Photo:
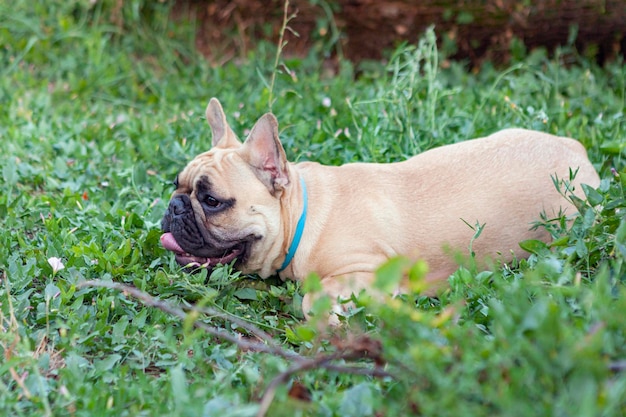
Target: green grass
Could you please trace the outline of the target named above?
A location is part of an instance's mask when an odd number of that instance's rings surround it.
[[[281,123],[281,134],[289,159],[337,164],[353,161],[396,161],[429,148],[487,134],[514,125],[578,138],[586,147],[603,180],[600,189],[587,191],[589,203],[578,202],[582,215],[568,231],[556,223],[546,224],[557,239],[551,247],[527,241],[532,257],[495,271],[458,270],[450,280],[450,287],[437,300],[411,295],[377,306],[360,296],[343,340],[352,343],[360,333],[380,342],[386,370],[394,377],[376,378],[317,369],[301,372],[278,388],[268,415],[581,416],[626,416],[626,115],[626,71],[622,61],[601,68],[563,47],[552,59],[542,51],[534,52],[505,68],[484,67],[476,73],[436,55],[431,32],[416,47],[404,46],[393,52],[388,65],[376,64],[356,68],[345,62],[336,77],[323,76],[320,51],[303,58],[282,58],[270,93],[276,48],[263,43],[240,63],[213,67],[193,52],[192,25],[169,20],[165,3],[125,1],[121,21],[113,18],[112,2],[18,1],[0,3],[0,131],[2,179],[0,193],[0,414],[10,416],[149,416],[254,416],[269,382],[292,364],[272,354],[240,350],[125,294],[103,288],[77,287],[81,281],[95,279],[131,284],[176,306],[198,303],[242,319],[266,331],[285,350],[307,356],[337,351],[338,343],[303,321],[300,305],[302,289],[299,284],[241,276],[224,267],[207,274],[185,275],[159,245],[159,226],[176,174],[192,156],[210,147],[210,132],[202,114],[210,96],[219,97],[235,131],[242,135],[270,105]],[[201,315],[204,323],[247,336],[249,332],[227,318]],[[396,259],[379,273],[382,286],[409,266]],[[311,393],[310,403],[287,396],[294,379]],[[65,268],[55,271],[48,259],[59,257]],[[363,358],[361,365],[371,370],[373,364]],[[561,65],[564,55],[574,64]]]

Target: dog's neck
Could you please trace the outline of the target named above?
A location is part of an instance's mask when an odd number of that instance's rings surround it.
[[[291,238],[291,242],[288,249],[285,260],[282,265],[278,270],[278,273],[282,272],[288,267],[296,253],[302,237],[307,218],[308,204],[308,196],[306,183],[301,175],[300,177],[300,183],[302,203],[302,210],[297,222],[295,230]]]

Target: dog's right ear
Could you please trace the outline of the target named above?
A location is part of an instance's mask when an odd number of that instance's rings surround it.
[[[226,121],[226,117],[219,101],[215,98],[211,98],[206,109],[206,119],[212,131],[212,147],[231,148],[237,148],[242,145]]]
[[[277,191],[285,188],[289,183],[289,175],[288,162],[283,148],[279,138],[278,127],[278,123],[275,116],[271,113],[267,113],[259,119],[252,129],[240,152],[244,160],[248,162],[255,172],[260,181],[264,183],[272,195],[275,195]]]

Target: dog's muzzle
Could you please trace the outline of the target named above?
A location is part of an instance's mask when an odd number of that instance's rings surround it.
[[[206,242],[196,220],[189,196],[184,193],[173,197],[170,201],[168,208],[162,220],[161,226],[163,233],[160,239],[164,248],[174,253],[177,263],[185,267],[213,267],[219,264],[227,264],[237,258],[241,261],[244,256],[248,245],[246,241],[228,242]]]

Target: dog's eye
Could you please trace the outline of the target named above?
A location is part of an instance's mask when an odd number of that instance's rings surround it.
[[[204,199],[204,201],[208,206],[212,208],[216,208],[220,206],[221,204],[222,203],[210,195],[207,195]]]
[[[179,186],[179,178],[177,175],[174,181],[173,182],[173,186],[174,184],[175,188],[178,188]]]

